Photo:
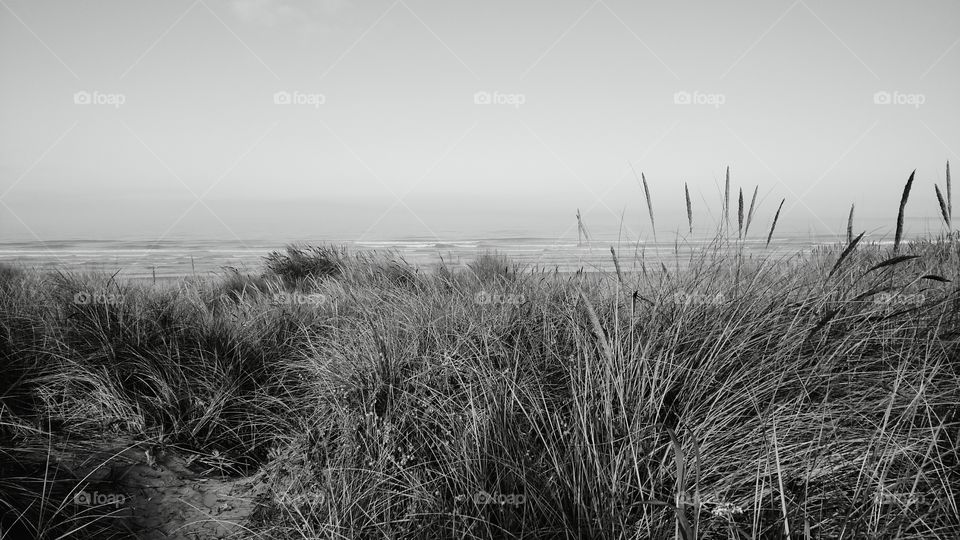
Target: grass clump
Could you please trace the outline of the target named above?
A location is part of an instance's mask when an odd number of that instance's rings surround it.
[[[342,274],[342,263],[345,255],[343,249],[331,246],[313,246],[291,245],[282,252],[278,251],[271,252],[266,258],[265,265],[266,273],[280,278],[287,286],[294,287],[302,286],[305,281],[309,279],[335,278]]]

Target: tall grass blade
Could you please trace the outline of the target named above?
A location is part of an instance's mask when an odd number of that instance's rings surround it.
[[[886,267],[891,266],[910,260],[915,259],[920,257],[916,255],[904,255],[890,258],[872,267],[865,272],[865,275],[875,270]]]
[[[755,189],[751,199],[751,202],[747,213],[746,222],[744,230],[744,236],[747,236],[749,231],[750,226],[754,214],[756,199],[758,191],[759,186],[755,186]]]
[[[844,260],[848,257],[862,238],[866,232],[862,232],[852,241],[849,244],[845,250],[841,254],[837,261],[829,273],[826,279],[830,279],[839,268]]]
[[[654,239],[656,242],[656,231],[655,220],[653,211],[652,206],[652,200],[648,186],[647,182],[643,173],[641,175],[650,220]]]
[[[951,228],[949,211],[945,200],[940,190],[938,185],[935,184],[935,190],[941,212],[941,214],[948,229]]]
[[[677,477],[674,496],[675,499],[677,520],[676,525],[676,530],[684,540],[693,540],[694,533],[686,516],[687,497],[685,487],[686,472],[684,456],[681,443],[672,428],[666,427],[665,430],[669,436],[674,453],[674,461]]]
[[[848,218],[847,231],[847,243],[848,245],[852,242],[853,238],[853,227],[854,209],[855,205],[851,203],[851,206]]]
[[[952,198],[951,181],[949,161],[947,161],[946,168],[946,182],[947,200],[948,216],[952,219]]]
[[[773,234],[783,205],[785,201],[783,198],[775,214],[766,242],[765,247],[769,245]]]
[[[652,201],[647,181],[646,181],[644,173],[641,173],[640,176],[648,210],[648,212],[652,228],[654,240],[656,241],[656,233],[655,220],[652,205]],[[637,176],[632,164],[630,165],[635,177]]]
[[[742,239],[743,235],[744,215],[744,202],[742,188],[739,188],[738,203],[738,238]]]
[[[723,218],[726,225],[729,226],[729,200],[730,178],[730,169],[727,165],[726,172],[724,195],[724,199]]]
[[[615,250],[611,244],[610,249],[614,264],[619,283],[623,286],[624,284],[624,280],[623,275],[621,271],[621,267]]]
[[[894,253],[898,251],[900,243],[902,239],[905,207],[908,200],[909,195],[915,175],[915,169],[911,174],[904,188],[900,203],[896,225],[896,229],[893,249]]]
[[[688,188],[686,181],[684,185],[686,204],[686,209],[687,213],[689,230],[690,234],[692,234],[692,208],[691,201]]]
[[[779,451],[779,445],[776,430],[776,421],[773,424],[773,446],[779,491],[784,530],[784,536],[791,539],[791,535],[788,516],[788,511],[783,479],[784,475],[782,469]]]
[[[606,338],[606,334],[592,305],[582,290],[579,290],[579,297],[583,300],[588,316],[590,322],[597,339],[600,343],[603,353],[607,361],[610,366],[614,365],[612,350]]]

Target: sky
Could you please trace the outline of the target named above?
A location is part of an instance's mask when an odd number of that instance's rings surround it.
[[[652,234],[641,187],[633,172],[643,173],[649,184],[658,232],[685,229],[684,184],[690,189],[696,231],[712,232],[721,212],[724,169],[730,166],[732,183],[748,200],[757,186],[759,235],[783,198],[782,229],[843,233],[850,205],[856,204],[857,228],[882,235],[891,232],[904,181],[917,169],[908,227],[938,229],[933,183],[943,184],[946,161],[960,162],[960,2],[848,1],[629,2],[625,1],[216,0],[114,1],[0,0],[0,241],[82,238],[251,238],[267,235],[377,240],[403,236],[574,235],[577,208],[590,228],[641,238]]]

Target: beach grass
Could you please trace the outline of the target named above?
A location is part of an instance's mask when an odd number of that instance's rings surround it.
[[[171,285],[118,281],[107,275],[50,273],[4,267],[0,272],[0,502],[4,532],[42,538],[125,537],[142,532],[115,506],[77,505],[77,493],[129,494],[129,478],[102,474],[113,448],[142,450],[148,461],[178,455],[197,476],[228,483],[256,503],[233,536],[243,538],[952,538],[960,534],[960,289],[960,238],[955,234],[901,241],[902,203],[895,246],[853,240],[790,257],[751,257],[719,237],[710,247],[687,250],[685,270],[623,271],[613,249],[617,273],[559,273],[519,267],[500,254],[485,254],[468,265],[424,271],[391,254],[352,253],[339,246],[294,246],[266,257],[263,274],[186,279]]]

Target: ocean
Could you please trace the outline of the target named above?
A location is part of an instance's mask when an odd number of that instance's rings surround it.
[[[260,273],[263,269],[264,257],[274,250],[283,250],[288,243],[279,241],[226,239],[176,239],[154,240],[131,239],[127,240],[69,240],[34,242],[0,242],[0,262],[27,267],[68,272],[103,272],[131,279],[168,279],[189,276],[209,276],[232,269],[245,273]],[[639,270],[641,264],[672,267],[681,266],[690,256],[711,242],[711,238],[688,239],[654,242],[626,242],[613,237],[581,242],[547,237],[506,236],[475,238],[466,237],[446,240],[422,237],[403,237],[392,240],[362,241],[339,241],[328,239],[302,240],[298,243],[342,245],[352,252],[372,251],[393,255],[421,268],[432,268],[442,263],[460,267],[486,252],[501,253],[528,270],[571,271],[612,271],[614,267],[610,251],[611,245],[616,249],[623,271]],[[817,246],[833,244],[843,240],[835,234],[827,235],[802,234],[786,235],[777,233],[768,248],[762,238],[746,240],[741,243],[745,252],[759,256],[783,257],[809,251]]]

